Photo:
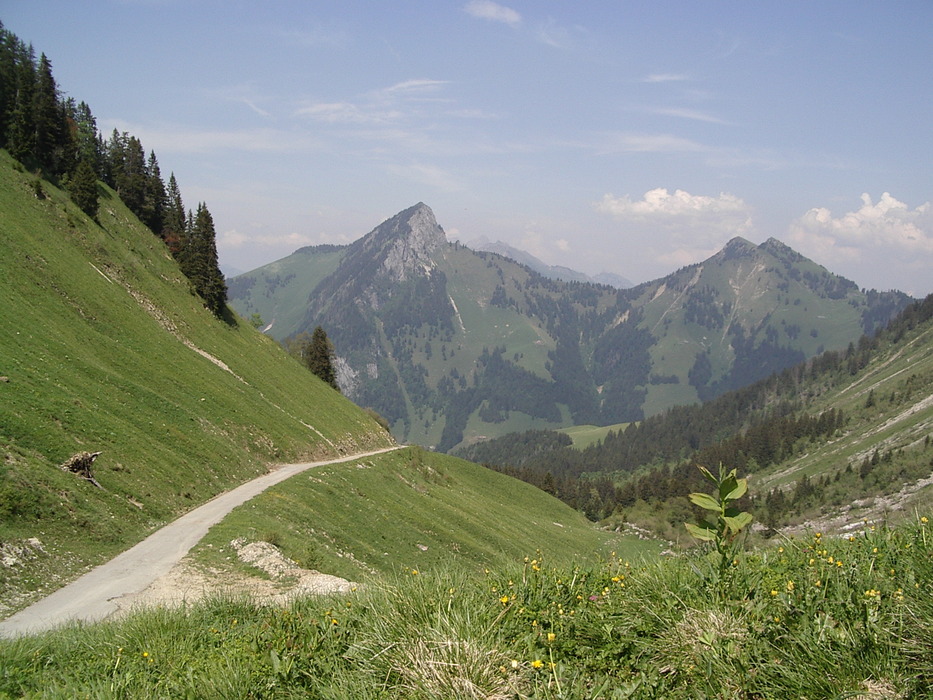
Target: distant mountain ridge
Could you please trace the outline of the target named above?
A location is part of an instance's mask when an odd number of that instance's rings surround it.
[[[392,217],[349,246],[305,248],[288,257],[230,281],[230,301],[241,314],[259,313],[280,339],[322,324],[336,346],[340,385],[350,398],[385,415],[398,438],[447,450],[463,442],[519,430],[587,423],[608,424],[642,419],[676,405],[706,400],[830,349],[842,349],[898,312],[911,299],[899,292],[862,292],[854,282],[838,277],[773,238],[758,246],[736,237],[710,259],[629,289],[550,279],[509,258],[448,242],[431,209],[421,202]]]
[[[586,282],[607,285],[622,289],[636,286],[632,282],[620,275],[608,272],[603,272],[591,277],[586,274],[564,266],[548,265],[533,255],[501,241],[491,242],[487,237],[481,237],[464,244],[470,248],[477,251],[493,252],[516,261],[530,268],[546,278],[567,281]]]

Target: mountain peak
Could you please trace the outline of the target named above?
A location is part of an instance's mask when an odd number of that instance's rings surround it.
[[[447,244],[446,234],[438,224],[432,210],[425,204],[420,202],[383,222],[361,241],[363,248],[382,257],[382,272],[398,281],[403,281],[412,276],[416,276],[435,266],[433,254]]]
[[[757,249],[755,245],[746,239],[739,236],[736,236],[728,241],[722,249],[717,255],[723,261],[746,257],[754,254]]]

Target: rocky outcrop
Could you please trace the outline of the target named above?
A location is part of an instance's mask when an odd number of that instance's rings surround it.
[[[422,273],[434,267],[433,255],[447,243],[446,236],[442,228],[438,225],[431,209],[422,202],[392,219],[396,222],[393,240],[383,261],[383,270],[396,281],[404,281],[413,275]]]

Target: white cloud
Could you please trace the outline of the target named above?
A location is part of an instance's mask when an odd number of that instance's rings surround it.
[[[684,217],[693,219],[711,216],[748,217],[749,209],[742,199],[727,193],[722,193],[717,197],[694,195],[679,189],[672,194],[665,188],[656,188],[645,193],[644,198],[640,200],[633,200],[627,195],[617,197],[607,193],[597,205],[598,210],[612,215],[618,218],[635,218],[635,219]]]
[[[731,125],[731,123],[713,115],[696,110],[677,108],[661,108],[652,110],[651,113],[664,116],[669,116],[691,120],[723,125]]]
[[[679,82],[688,80],[690,78],[685,74],[680,74],[664,73],[662,74],[653,74],[646,76],[643,80],[643,82],[650,83]]]
[[[447,84],[450,81],[430,79],[411,79],[397,83],[382,90],[380,94],[389,95],[402,95],[421,94],[427,92],[434,92]]]
[[[929,201],[912,210],[907,205],[885,192],[876,204],[868,193],[861,194],[862,207],[835,218],[829,209],[821,207],[811,209],[791,224],[789,239],[795,244],[821,255],[832,253],[852,260],[867,259],[882,252],[902,258],[906,260],[918,255],[933,256],[933,215]]]
[[[705,146],[692,140],[668,134],[611,133],[606,136],[596,149],[602,154],[622,152],[661,153],[696,152],[709,150]]]
[[[503,23],[513,26],[518,26],[521,22],[521,16],[517,11],[494,2],[490,0],[472,0],[464,6],[464,11],[474,17]]]
[[[561,49],[569,47],[572,41],[570,32],[564,27],[559,25],[550,17],[548,20],[538,26],[535,32],[536,38],[542,43],[553,48]]]
[[[625,226],[616,234],[628,250],[640,250],[643,260],[651,261],[658,272],[699,262],[713,255],[729,238],[747,234],[752,228],[751,207],[740,198],[724,192],[717,196],[695,195],[683,190],[676,190],[672,193],[664,188],[656,188],[645,193],[641,199],[634,199],[627,195],[619,197],[607,193],[595,206],[597,211],[610,215]]]
[[[314,102],[301,107],[294,113],[298,116],[309,117],[319,122],[333,124],[383,125],[417,115],[417,108],[411,108],[412,103],[426,101],[425,96],[436,92],[446,85],[448,81],[429,79],[411,79],[368,93],[356,101]]]
[[[296,111],[296,115],[308,117],[322,123],[335,124],[387,124],[400,119],[403,115],[402,111],[391,109],[381,109],[368,105],[364,107],[348,102],[333,102],[331,103],[316,103],[303,107]]]

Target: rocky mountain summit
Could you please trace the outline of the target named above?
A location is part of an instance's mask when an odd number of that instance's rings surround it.
[[[426,204],[420,203],[400,213],[377,228],[368,239],[374,246],[385,240],[387,248],[384,259],[383,268],[388,275],[397,282],[404,282],[414,274],[423,273],[435,267],[433,256],[448,243],[442,228],[437,223],[433,212]]]

